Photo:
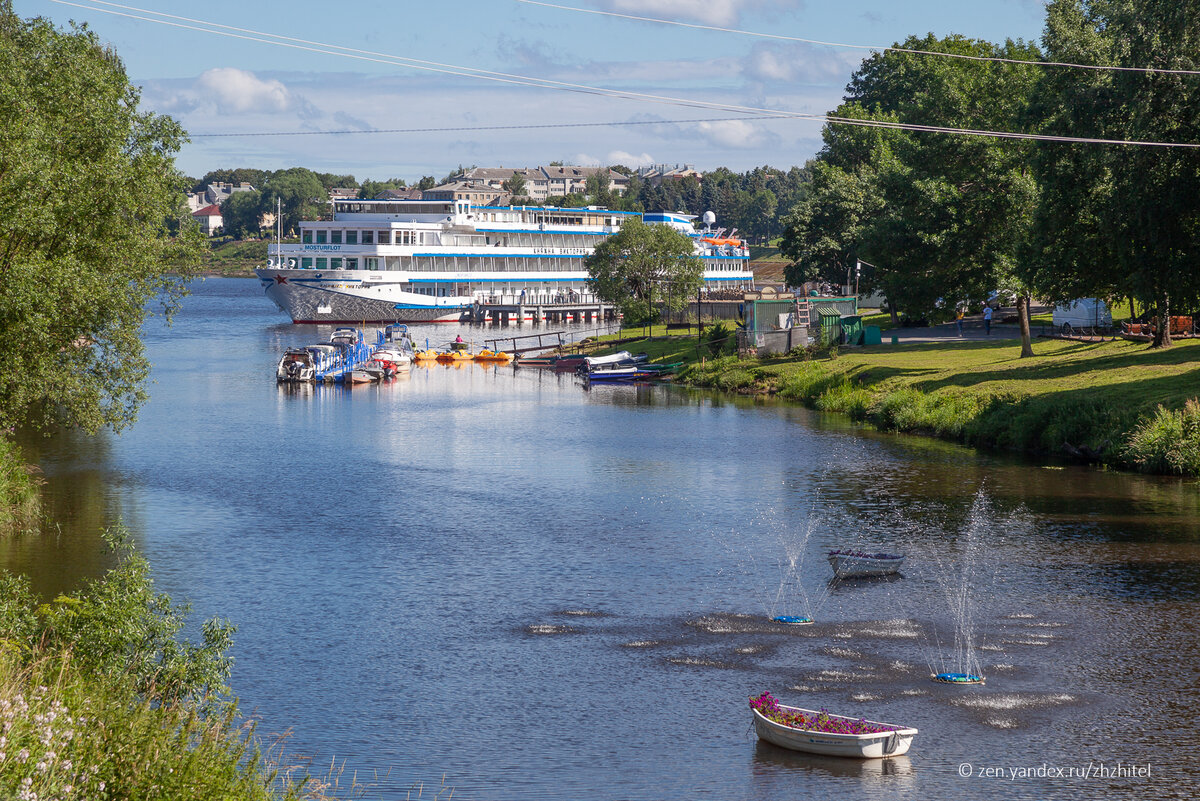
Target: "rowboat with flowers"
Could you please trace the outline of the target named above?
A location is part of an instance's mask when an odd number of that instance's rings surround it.
[[[829,561],[837,578],[846,578],[869,577],[892,575],[898,572],[905,560],[905,556],[900,554],[880,553],[870,553],[854,550],[833,550],[828,553]]]
[[[758,738],[783,748],[814,754],[868,759],[898,756],[908,752],[918,729],[831,714],[824,710],[817,711],[781,705],[768,691],[759,696],[749,698]]]

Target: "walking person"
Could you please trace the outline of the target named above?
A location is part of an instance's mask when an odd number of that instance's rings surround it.
[[[985,305],[983,312],[983,316],[985,331],[985,335],[990,335],[991,323],[993,314],[993,310],[989,305]]]
[[[957,307],[955,320],[957,328],[958,337],[963,337],[963,324],[964,314],[963,307]]]

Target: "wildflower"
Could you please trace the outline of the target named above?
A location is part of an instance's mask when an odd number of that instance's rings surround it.
[[[28,749],[24,748],[18,753],[18,760],[23,763],[28,759],[29,755]]]

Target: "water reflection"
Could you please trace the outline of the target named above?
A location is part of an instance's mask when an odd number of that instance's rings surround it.
[[[655,386],[587,387],[573,375],[505,366],[415,367],[407,379],[357,388],[276,386],[272,371],[282,349],[329,336],[319,329],[278,324],[253,281],[201,284],[171,329],[147,325],[155,383],[138,425],[124,434],[87,438],[64,434],[35,446],[47,473],[47,503],[63,526],[46,537],[0,542],[4,565],[30,573],[42,593],[60,592],[106,566],[98,528],[124,518],[150,559],[160,588],[193,603],[198,617],[227,616],[239,625],[233,686],[269,731],[294,730],[293,746],[320,763],[336,757],[361,774],[387,776],[375,794],[392,800],[446,772],[457,799],[920,796],[924,799],[1048,797],[1063,789],[1040,784],[962,784],[953,766],[999,755],[1022,765],[1090,758],[1170,761],[1161,776],[1134,788],[1146,798],[1199,780],[1200,747],[1191,735],[1200,707],[1200,631],[1194,626],[1200,561],[1195,483],[1115,474],[978,453],[949,444],[866,432],[839,418],[767,401]],[[767,688],[784,702],[912,724],[922,731],[904,762],[829,762],[753,742],[744,698]],[[990,508],[978,530],[977,571],[967,583],[982,634],[974,643],[989,683],[977,689],[929,682],[932,655],[956,636],[944,586],[969,553],[965,527],[981,492]],[[860,544],[908,552],[902,578],[832,585],[825,551]],[[768,614],[800,589],[817,613],[811,627],[781,627]],[[447,708],[469,711],[471,743],[446,718]],[[452,329],[432,328],[431,342],[454,338]]]

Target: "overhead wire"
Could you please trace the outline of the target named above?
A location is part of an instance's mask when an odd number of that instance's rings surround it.
[[[959,128],[877,120],[847,118],[829,115],[689,99],[587,85],[485,70],[380,53],[290,37],[144,9],[103,0],[49,0],[54,3],[106,14],[236,39],[383,64],[502,83],[684,107],[772,117],[778,119],[797,119],[856,126],[998,138],[1075,143],[1178,148],[1200,148],[1200,143],[1184,143],[1122,140]]]
[[[871,45],[844,43],[710,25],[596,9],[591,9],[537,0],[514,0],[519,3],[586,14],[603,16],[701,30],[733,34],[757,38],[804,43],[843,49],[856,49],[880,52],[886,51],[985,62],[993,62],[1044,67],[1070,68],[1101,71],[1117,71],[1153,74],[1200,75],[1200,70],[1086,64],[1069,62],[1018,59],[1005,57],[985,56],[901,47],[894,45]]]

